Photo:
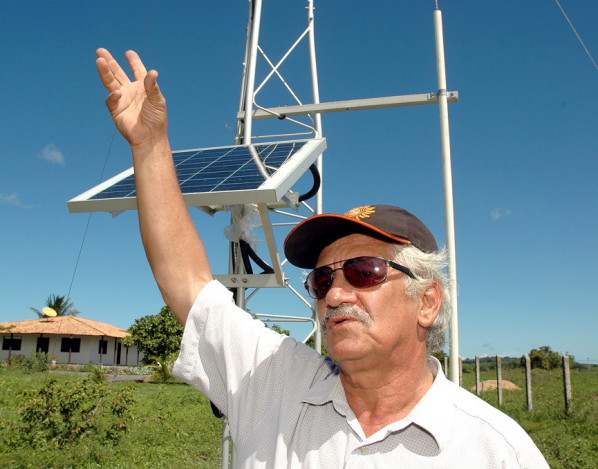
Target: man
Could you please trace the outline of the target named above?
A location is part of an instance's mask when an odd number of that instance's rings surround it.
[[[206,394],[227,415],[237,455],[237,466],[243,468],[477,468],[547,468],[547,464],[533,442],[512,419],[445,379],[438,362],[427,354],[443,346],[450,305],[442,269],[444,258],[428,228],[415,216],[401,208],[383,205],[363,206],[344,215],[316,215],[297,226],[285,241],[285,254],[296,266],[314,269],[307,277],[306,288],[315,300],[330,357],[323,357],[304,345],[268,329],[235,306],[227,289],[213,279],[206,253],[179,190],[168,140],[166,104],[157,83],[157,71],[147,72],[138,55],[130,51],[126,54],[136,80],[132,82],[107,50],[99,48],[97,64],[102,81],[110,94],[106,103],[119,130],[131,144],[135,170],[141,233],[147,256],[164,299],[185,326],[181,353],[174,373]]]

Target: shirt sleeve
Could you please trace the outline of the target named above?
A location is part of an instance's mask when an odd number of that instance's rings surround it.
[[[291,373],[290,368],[299,360],[305,365],[310,362],[316,364],[319,360],[319,354],[292,338],[273,331],[234,304],[231,293],[219,282],[213,280],[199,293],[190,312],[184,331],[180,354],[174,366],[174,375],[200,390],[231,420],[243,414],[245,418],[250,411],[258,416],[266,394],[271,401],[284,392],[284,377]]]

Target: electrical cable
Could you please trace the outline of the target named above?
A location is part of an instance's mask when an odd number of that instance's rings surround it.
[[[86,239],[88,233],[93,212],[90,212],[85,226],[83,235],[77,256],[71,279],[66,297],[67,302],[69,300],[72,290],[85,243]],[[140,42],[138,49],[139,53],[142,51],[151,27],[157,4],[159,0],[154,0],[150,10]],[[105,172],[112,149],[117,130],[114,128],[99,179],[99,184],[103,181]],[[56,340],[52,348],[52,354],[53,356],[57,346]]]
[[[564,10],[559,1],[560,0],[554,0],[568,23],[588,56],[594,67],[598,72],[598,65],[591,53],[585,44],[583,40],[577,31],[572,22]]]
[[[270,274],[274,272],[274,269],[263,260],[257,254],[249,244],[245,240],[239,240],[239,244],[246,272],[250,274],[254,273],[250,261],[250,259],[254,261],[263,271],[262,273],[266,273]]]
[[[315,196],[319,190],[321,185],[321,177],[318,170],[316,165],[312,164],[309,168],[314,180],[312,188],[308,192],[304,194],[299,196],[298,201],[302,202],[311,198]]]

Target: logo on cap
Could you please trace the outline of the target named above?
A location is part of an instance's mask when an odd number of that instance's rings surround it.
[[[363,206],[357,207],[352,209],[345,214],[346,217],[354,218],[359,220],[365,218],[369,218],[376,211],[375,207],[369,206]]]

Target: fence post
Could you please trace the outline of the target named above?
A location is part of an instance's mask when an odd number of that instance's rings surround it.
[[[497,381],[498,403],[498,407],[501,407],[503,402],[502,395],[502,357],[498,355],[496,356],[497,376]]]
[[[475,356],[475,365],[476,385],[476,394],[479,396],[481,392],[480,379],[480,361],[479,356]]]
[[[463,387],[463,358],[461,357],[460,356],[458,361],[459,369],[459,386]]]
[[[572,401],[571,384],[570,373],[569,356],[564,354],[563,359],[563,367],[564,389],[565,405],[567,413],[570,413],[572,410]]]
[[[528,411],[533,411],[532,391],[532,387],[531,380],[532,379],[531,372],[531,361],[529,355],[525,355],[526,379],[526,385],[527,405]]]

